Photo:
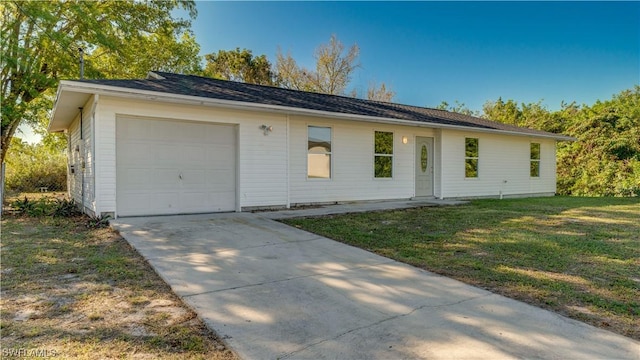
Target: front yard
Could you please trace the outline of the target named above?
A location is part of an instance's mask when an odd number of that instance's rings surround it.
[[[2,358],[46,357],[99,359],[110,358],[167,359],[235,359],[234,354],[179,300],[141,257],[118,235],[107,228],[87,228],[87,217],[41,217],[37,218],[19,217],[3,214],[1,260],[1,338]]]
[[[555,197],[545,198],[502,200],[477,200],[467,205],[451,207],[432,207],[395,211],[364,213],[284,220],[288,224],[406,263],[502,294],[635,339],[640,340],[640,198],[595,198]]]

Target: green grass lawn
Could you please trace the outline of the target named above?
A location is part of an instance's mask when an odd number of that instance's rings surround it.
[[[57,218],[51,217],[29,218],[3,214],[1,252],[1,358],[43,357],[101,359],[110,358],[171,359],[235,359],[235,355],[180,301],[142,258],[118,235],[108,228],[96,229],[87,228],[87,217]]]
[[[363,213],[283,220],[289,224],[406,263],[474,285],[497,293],[557,312],[572,318],[640,340],[640,198],[598,198],[554,197],[543,198],[500,200],[478,200],[462,206],[431,207],[394,211]]]

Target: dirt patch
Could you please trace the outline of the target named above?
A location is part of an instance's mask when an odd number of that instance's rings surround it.
[[[186,307],[140,256],[119,236],[108,229],[89,229],[84,226],[84,219],[48,220],[25,218],[14,218],[10,216],[3,219],[2,296],[0,300],[2,323],[2,349],[30,349],[45,350],[61,358],[211,359],[236,359],[235,354]]]

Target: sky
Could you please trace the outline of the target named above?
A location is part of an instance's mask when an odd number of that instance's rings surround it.
[[[273,64],[278,48],[284,53],[290,52],[299,65],[314,68],[313,51],[333,34],[348,47],[356,43],[360,49],[360,66],[354,75],[351,88],[364,95],[370,82],[388,84],[396,94],[394,102],[420,106],[435,107],[443,101],[464,103],[473,110],[481,110],[484,103],[501,97],[527,103],[541,101],[551,110],[558,110],[562,101],[589,105],[640,83],[640,2],[217,2],[197,1],[198,18],[191,25],[203,54],[238,48],[250,49],[254,55],[265,55]]]
[[[320,44],[327,43],[333,33],[347,47],[357,44],[360,49],[359,67],[353,76],[350,88],[363,95],[371,83],[384,83],[395,92],[394,102],[435,108],[443,101],[453,104],[457,101],[478,112],[486,101],[513,99],[519,103],[541,102],[552,111],[560,108],[562,102],[592,105],[595,101],[610,99],[613,95],[640,83],[640,2],[330,2],[228,2],[196,1],[198,16],[192,23],[192,29],[201,48],[201,55],[238,48],[250,49],[254,55],[265,55],[274,64],[278,49],[291,54],[298,64],[310,68],[314,68],[313,52]],[[38,141],[27,127],[21,127],[27,140]]]

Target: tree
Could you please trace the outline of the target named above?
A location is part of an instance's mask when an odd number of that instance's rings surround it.
[[[127,51],[115,52],[103,47],[99,47],[86,57],[86,73],[88,78],[110,78],[115,79],[138,78],[144,78],[150,70],[163,71],[190,74],[198,74],[202,72],[199,53],[200,47],[192,33],[187,31],[179,34],[170,29],[159,29],[157,33],[147,34],[131,39],[127,44],[128,49],[136,51]]]
[[[367,99],[370,100],[385,102],[391,102],[396,93],[386,87],[385,83],[381,83],[379,87],[374,83],[370,83],[367,93]]]
[[[220,50],[216,53],[212,53],[205,55],[206,64],[204,72],[205,76],[227,80],[264,85],[273,85],[275,76],[271,68],[271,64],[267,59],[265,55],[253,56],[251,50],[237,48],[229,51]]]
[[[436,108],[436,109],[459,113],[461,114],[473,116],[480,116],[480,114],[476,111],[474,111],[468,108],[464,103],[460,102],[457,100],[455,100],[455,105],[451,105],[447,102],[446,101],[442,101]]]
[[[29,144],[16,137],[12,138],[12,147],[7,157],[6,188],[9,192],[36,192],[42,187],[46,187],[50,191],[62,191],[66,190],[67,173],[66,162],[65,145],[57,143],[43,142],[36,144]]]
[[[640,196],[640,86],[627,90],[613,96],[611,100],[597,102],[590,106],[579,106],[574,103],[562,103],[559,111],[550,112],[541,102],[519,105],[513,100],[503,101],[500,97],[497,101],[485,103],[483,116],[492,120],[547,131],[565,134],[577,138],[574,142],[560,142],[557,146],[557,193],[566,195],[587,196]]]
[[[319,92],[313,86],[313,82],[310,76],[311,71],[307,69],[299,67],[289,52],[284,56],[279,48],[278,50],[275,69],[276,75],[276,83],[278,87],[303,91],[314,91]]]
[[[276,70],[279,87],[337,95],[344,95],[353,73],[358,66],[357,60],[359,53],[359,49],[356,44],[352,45],[345,53],[345,47],[338,39],[336,35],[332,35],[328,44],[321,44],[316,50],[313,57],[316,61],[316,67],[314,71],[299,67],[289,53],[285,57],[279,49],[277,55]]]
[[[625,90],[606,101],[598,101],[591,106],[584,106],[570,118],[565,133],[578,139],[574,142],[561,143],[558,150],[558,188],[560,193],[582,196],[640,196],[640,85],[631,90]]]
[[[506,102],[504,102],[501,97],[494,102],[488,100],[483,107],[483,117],[491,120],[513,125],[520,126],[522,125],[522,114],[517,103],[511,99]]]
[[[2,39],[0,43],[2,69],[0,82],[1,110],[1,150],[0,162],[4,160],[14,134],[21,122],[36,124],[51,103],[44,98],[51,96],[60,78],[74,78],[78,76],[78,48],[84,49],[89,59],[87,73],[108,76],[110,70],[126,68],[130,64],[118,63],[100,68],[98,59],[113,57],[114,61],[125,61],[145,56],[141,51],[149,51],[152,43],[156,39],[167,39],[169,34],[184,39],[181,35],[188,32],[190,21],[172,16],[173,10],[181,8],[187,10],[191,18],[196,16],[195,3],[189,0],[167,1],[115,1],[109,2],[87,1],[7,1],[0,3],[2,14]],[[165,50],[156,49],[155,55]],[[194,45],[187,40],[187,45]]]

